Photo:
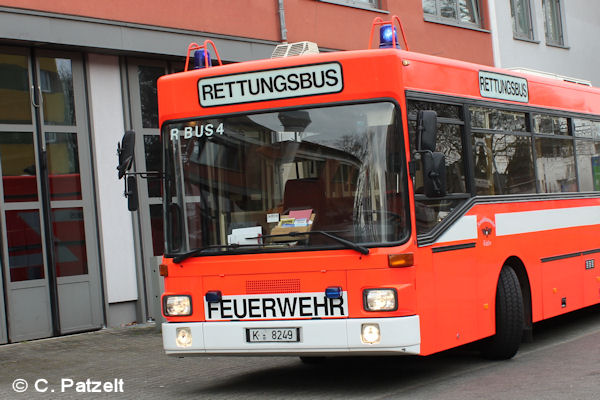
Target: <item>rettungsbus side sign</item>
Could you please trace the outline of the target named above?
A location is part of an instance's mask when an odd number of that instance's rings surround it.
[[[495,73],[479,70],[479,84],[480,94],[482,97],[528,103],[529,101],[528,83],[526,79],[509,75]]]

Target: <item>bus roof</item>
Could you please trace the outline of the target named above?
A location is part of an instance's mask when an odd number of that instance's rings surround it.
[[[160,77],[158,85],[159,97],[160,123],[169,120],[279,108],[380,98],[395,98],[402,103],[406,89],[410,91],[513,104],[572,112],[600,115],[600,89],[551,78],[401,50],[391,49],[373,49],[367,50],[333,52],[310,55],[251,61],[183,72]],[[257,101],[228,102],[224,101],[216,105],[202,106],[199,99],[201,82],[214,82],[214,89],[229,91],[243,79],[258,79],[262,76],[274,77],[280,72],[287,75],[303,71],[313,73],[324,70],[320,66],[332,66],[335,70],[334,64],[340,65],[343,82],[340,90],[306,95],[261,98]],[[502,98],[482,91],[486,86],[493,89],[494,80],[498,77],[506,77],[506,84],[515,88],[525,84],[515,92],[527,96]],[[309,70],[302,70],[303,66],[310,66]]]

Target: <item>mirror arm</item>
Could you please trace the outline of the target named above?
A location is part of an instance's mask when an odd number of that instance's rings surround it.
[[[409,168],[409,174],[412,179],[414,179],[416,175],[416,171],[417,169],[416,163],[422,159],[421,154],[428,153],[433,153],[432,151],[428,150],[416,150],[412,152],[412,159],[408,162]]]
[[[420,154],[424,154],[426,153],[433,154],[433,151],[429,150],[414,150],[412,154],[413,158],[414,159],[416,160],[420,159]],[[419,155],[419,157],[414,157],[417,155]]]
[[[433,185],[435,191],[439,191],[441,187],[440,176],[440,174],[434,171],[430,171],[428,175],[429,179],[430,178]]]
[[[144,179],[163,179],[164,175],[164,173],[157,171],[147,171],[145,172],[127,172],[123,175],[126,176],[138,176]]]
[[[156,171],[147,171],[145,172],[125,172],[123,176],[125,177],[124,186],[125,186],[124,193],[124,197],[127,198],[131,195],[137,195],[137,192],[130,189],[128,184],[129,180],[128,177],[134,177],[138,176],[144,179],[163,179],[164,175],[162,172]]]

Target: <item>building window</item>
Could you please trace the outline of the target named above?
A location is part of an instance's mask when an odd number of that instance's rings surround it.
[[[519,39],[534,40],[533,28],[531,14],[531,9],[530,0],[511,0],[510,4],[511,6],[511,14],[513,26],[513,33],[514,37]]]
[[[380,11],[380,0],[316,0],[319,1],[329,3],[346,6],[351,7],[364,9],[369,10]]]
[[[379,0],[350,0],[347,2],[352,3],[357,3],[360,5],[364,5],[369,6],[374,8],[378,8],[379,6]]]
[[[430,21],[462,25],[480,27],[480,21],[478,0],[422,0],[424,15],[426,20]]]
[[[560,0],[542,0],[545,22],[545,29],[546,43],[550,45],[563,46],[565,45],[564,40],[561,8],[560,4]]]

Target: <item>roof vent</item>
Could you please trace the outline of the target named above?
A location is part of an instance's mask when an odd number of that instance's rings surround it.
[[[532,69],[520,67],[513,68],[507,68],[512,71],[535,75],[564,81],[567,82],[579,84],[587,86],[592,86],[591,81],[586,80],[577,78],[569,77],[549,72],[540,71]]]
[[[286,44],[277,45],[272,54],[271,58],[278,58],[295,56],[313,54],[319,54],[319,50],[317,44],[312,42],[305,41],[301,42]]]

